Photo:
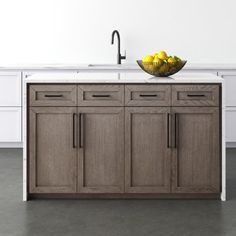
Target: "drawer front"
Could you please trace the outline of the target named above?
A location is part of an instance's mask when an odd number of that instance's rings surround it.
[[[21,106],[21,73],[19,72],[15,73],[11,72],[1,72],[0,75],[0,106]]]
[[[0,131],[1,129],[0,136],[0,142],[21,142],[21,107],[1,107],[0,110]]]
[[[129,85],[125,86],[125,104],[128,106],[170,106],[171,104],[171,86],[169,85]]]
[[[122,85],[79,85],[78,88],[78,106],[123,106],[124,104],[124,86]]]
[[[219,104],[219,86],[217,85],[173,85],[172,88],[172,106],[218,106]]]
[[[29,91],[30,89],[30,106],[76,106],[77,104],[77,86],[75,85],[31,85]]]

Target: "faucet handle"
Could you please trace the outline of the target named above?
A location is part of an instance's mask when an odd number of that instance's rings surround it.
[[[121,59],[126,59],[126,50],[124,51],[125,53],[123,57],[121,54]]]

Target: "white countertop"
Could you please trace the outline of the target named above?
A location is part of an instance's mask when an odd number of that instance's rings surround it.
[[[117,73],[113,72],[107,73],[96,72],[92,73],[86,73],[85,72],[81,73],[74,74],[68,73],[53,73],[35,74],[24,79],[25,83],[222,83],[223,79],[219,77],[212,74],[196,73],[179,73],[170,77],[153,77],[147,73],[141,72],[135,73],[131,72],[125,73]]]
[[[135,63],[130,64],[126,63],[125,63],[121,65],[113,64],[23,64],[13,65],[9,64],[5,65],[0,65],[0,71],[3,70],[87,70],[91,71],[96,70],[94,71],[101,70],[141,70],[137,64]],[[236,70],[236,64],[203,64],[189,63],[189,61],[183,69],[184,70],[232,70]]]

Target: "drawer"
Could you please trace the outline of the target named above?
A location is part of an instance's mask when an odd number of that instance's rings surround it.
[[[19,72],[1,72],[0,75],[0,106],[21,106],[21,73]]]
[[[1,107],[0,110],[0,131],[1,129],[0,136],[0,142],[21,142],[21,107]]]
[[[169,85],[129,85],[125,86],[125,104],[128,106],[170,106],[171,104],[171,86]]]
[[[219,106],[219,86],[217,85],[173,85],[172,88],[172,106]]]
[[[76,106],[77,104],[77,86],[75,85],[30,85],[29,94],[30,92],[30,106]]]
[[[124,104],[124,86],[122,85],[79,85],[78,88],[78,106],[123,106]]]

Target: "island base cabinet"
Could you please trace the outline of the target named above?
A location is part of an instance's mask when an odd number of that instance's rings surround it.
[[[169,107],[130,107],[125,109],[125,144],[126,148],[125,157],[125,191],[128,193],[170,193],[170,181],[171,151],[168,138],[169,137],[168,130],[170,129],[169,125],[170,109]]]
[[[172,111],[174,122],[174,131],[175,137],[173,138],[172,165],[172,192],[177,193],[220,193],[220,150],[219,127],[219,108],[215,107],[174,107]]]
[[[75,147],[73,145],[73,137],[74,127],[73,116],[76,112],[76,108],[62,107],[58,108],[52,107],[31,107],[29,111],[29,154],[30,158],[29,163],[29,173],[30,177],[29,184],[29,193],[76,193],[76,160],[77,156]]]
[[[79,107],[78,110],[78,165],[78,192],[83,193],[124,193],[124,107],[115,108],[117,107],[84,107],[86,108]]]
[[[85,198],[90,197],[127,198],[144,197],[168,197],[172,198],[191,197],[219,197],[221,192],[221,128],[220,124],[221,118],[221,110],[218,104],[219,92],[218,86],[214,85],[214,90],[209,84],[202,93],[202,87],[181,85],[174,90],[169,86],[166,94],[164,84],[161,93],[154,93],[152,88],[147,91],[146,87],[129,87],[129,93],[134,90],[132,98],[136,99],[135,104],[125,104],[123,97],[124,87],[117,87],[120,96],[119,103],[113,103],[115,90],[108,87],[105,94],[100,92],[105,88],[97,85],[95,90],[89,91],[89,86],[84,87],[89,93],[86,107],[80,99],[76,101],[77,93],[76,86],[73,85],[73,96],[74,106],[63,106],[64,102],[60,103],[58,97],[63,101],[64,95],[56,93],[58,86],[52,91],[46,87],[47,92],[42,99],[48,101],[44,107],[33,103],[29,103],[28,112],[28,135],[27,139],[28,153],[28,192],[31,197],[52,196]],[[149,100],[163,100],[160,107]],[[212,99],[216,102],[202,102],[202,100]],[[182,99],[184,102],[173,103],[173,99],[177,101]],[[52,102],[55,98],[57,102],[57,107]],[[176,95],[172,96],[175,91]]]

